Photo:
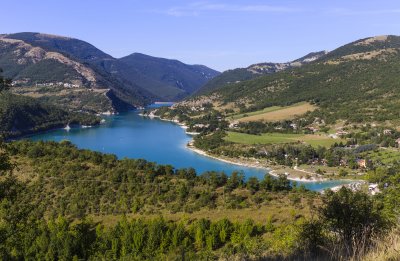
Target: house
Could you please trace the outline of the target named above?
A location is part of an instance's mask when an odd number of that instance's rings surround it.
[[[312,127],[307,127],[304,129],[314,133],[319,131],[319,129],[311,126]]]
[[[367,161],[364,159],[358,159],[357,161],[357,165],[361,168],[367,168]]]
[[[238,126],[239,122],[237,121],[235,121],[229,124],[229,128],[238,128]]]
[[[338,137],[342,137],[348,134],[348,132],[341,130],[339,131],[337,131],[336,134]]]
[[[338,135],[334,134],[329,134],[329,137],[334,139],[338,139],[339,138]]]
[[[383,130],[383,134],[386,135],[391,135],[392,134],[392,130],[388,129],[384,129],[386,130]]]
[[[340,162],[340,164],[338,165],[343,166],[347,166],[348,164],[347,160],[345,159],[341,159]]]
[[[378,187],[378,184],[369,184],[368,188],[369,192],[371,195],[376,195],[374,194],[380,193],[380,191]]]

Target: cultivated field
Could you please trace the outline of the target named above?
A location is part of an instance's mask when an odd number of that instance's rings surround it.
[[[260,120],[269,121],[277,121],[289,119],[293,119],[296,116],[304,114],[309,111],[313,111],[317,107],[308,103],[302,102],[303,103],[298,103],[291,106],[284,107],[276,106],[269,107],[262,110],[243,114],[234,115],[231,117],[233,120],[237,120],[241,122],[256,121]]]
[[[327,136],[321,135],[315,135],[295,134],[273,133],[268,133],[260,135],[255,135],[233,132],[229,132],[225,140],[236,143],[247,144],[275,144],[282,143],[303,142],[309,144],[314,147],[321,146],[328,147],[336,142],[338,143],[344,140],[339,139],[334,139]]]

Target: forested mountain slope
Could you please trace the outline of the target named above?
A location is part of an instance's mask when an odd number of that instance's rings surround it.
[[[238,109],[244,112],[253,111],[275,105],[288,105],[303,101],[308,101],[320,107],[313,112],[313,116],[323,118],[328,122],[332,122],[338,119],[342,119],[355,122],[395,120],[399,119],[400,104],[399,100],[400,80],[400,36],[378,36],[359,40],[336,49],[320,59],[303,66],[264,76],[254,79],[224,86],[207,96],[213,103]]]

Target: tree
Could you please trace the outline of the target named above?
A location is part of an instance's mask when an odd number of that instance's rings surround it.
[[[229,178],[227,183],[226,188],[228,191],[232,191],[237,188],[241,187],[244,183],[244,173],[242,172],[239,173],[239,172],[234,171]]]
[[[290,190],[292,188],[290,184],[290,181],[288,180],[286,175],[282,174],[280,174],[276,180],[275,190],[278,191],[286,190]]]
[[[11,174],[14,167],[15,166],[11,163],[9,155],[7,149],[7,145],[1,140],[1,136],[0,139],[0,176],[5,176],[3,175]]]
[[[343,177],[348,175],[348,172],[346,170],[342,169],[340,169],[339,172],[339,176]]]
[[[317,254],[322,246],[326,243],[326,239],[324,235],[324,227],[323,223],[319,220],[312,219],[304,222],[300,227],[299,236],[299,244],[300,248],[304,251],[306,255],[311,254]]]
[[[358,252],[365,251],[365,248],[369,246],[374,235],[376,235],[383,231],[387,226],[387,222],[383,216],[382,211],[382,207],[375,203],[373,199],[366,194],[360,191],[354,192],[350,189],[343,187],[337,192],[326,191],[323,201],[323,206],[318,210],[322,221],[337,238],[345,253],[349,255]]]
[[[247,182],[246,184],[248,189],[254,194],[255,192],[259,190],[259,180],[255,177],[250,177]]]
[[[14,255],[18,255],[22,246],[18,238],[25,224],[25,220],[30,209],[23,204],[18,205],[16,203],[24,188],[22,184],[14,177],[13,172],[14,166],[9,157],[7,145],[0,140],[0,223],[2,224],[0,228],[0,259],[5,260],[10,259],[11,249],[14,249]]]
[[[0,92],[4,91],[9,89],[11,85],[11,80],[3,77],[1,74],[3,73],[3,71],[0,67]]]

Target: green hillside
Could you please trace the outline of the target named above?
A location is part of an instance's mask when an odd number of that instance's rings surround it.
[[[400,75],[400,36],[388,36],[363,39],[336,49],[321,59],[304,66],[261,77],[251,80],[225,86],[214,92],[214,102],[225,104],[233,104],[243,112],[248,112],[262,109],[271,106],[283,106],[303,101],[307,101],[316,105],[320,108],[313,112],[311,116],[320,117],[329,122],[333,122],[338,119],[342,119],[355,122],[395,120],[399,119],[400,101],[399,103]]]
[[[16,137],[22,135],[40,131],[63,127],[68,124],[97,125],[100,121],[98,117],[86,114],[69,112],[56,106],[41,102],[39,102],[35,99],[18,95],[15,95],[5,91],[0,92],[0,135],[6,138]]]

